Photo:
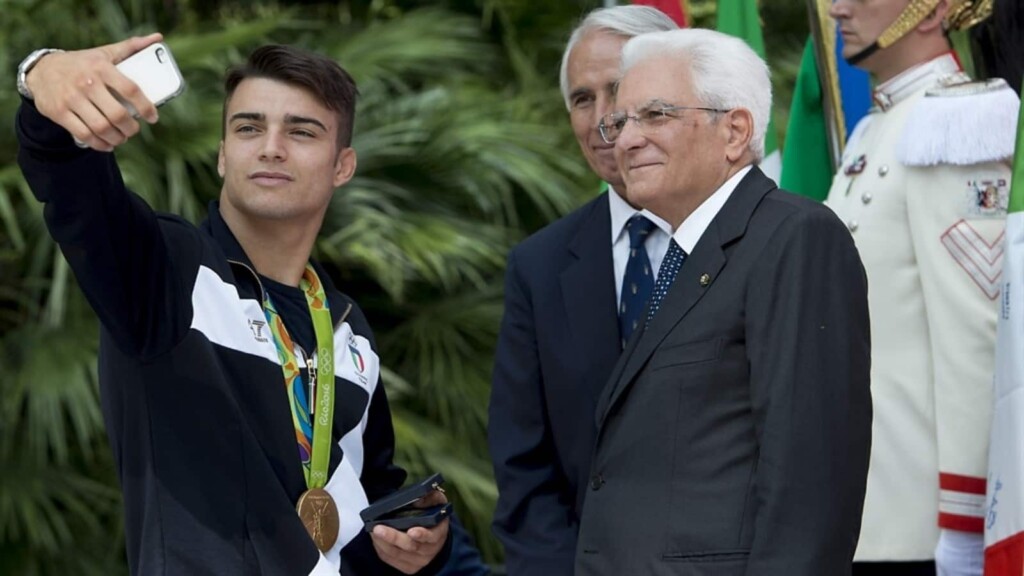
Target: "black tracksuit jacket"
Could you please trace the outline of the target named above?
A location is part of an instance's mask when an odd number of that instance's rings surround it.
[[[277,575],[334,574],[353,575],[398,574],[379,560],[357,514],[364,506],[400,487],[406,474],[393,464],[394,436],[372,333],[362,312],[351,299],[335,289],[324,271],[315,265],[327,292],[334,329],[336,403],[328,486],[341,512],[341,534],[335,547],[322,556],[307,535],[294,507],[305,486],[279,359],[262,310],[262,283],[213,202],[207,219],[199,228],[176,216],[157,213],[124,185],[113,154],[79,149],[65,130],[43,117],[27,99],[18,113],[19,164],[36,197],[45,204],[45,221],[102,324],[99,369],[104,416],[124,496],[125,526],[129,565],[133,575]],[[448,557],[450,542],[423,573],[435,573]]]

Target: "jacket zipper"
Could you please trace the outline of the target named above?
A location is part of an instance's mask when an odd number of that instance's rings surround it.
[[[311,417],[315,414],[316,370],[314,363],[316,358],[315,354],[311,357],[300,344],[293,342],[294,345],[299,351],[307,370],[308,394],[308,408]],[[247,264],[240,261],[228,259],[229,263],[236,264],[243,267],[251,273],[260,289],[260,297],[259,306],[265,311],[266,293],[258,274]],[[338,322],[333,325],[332,336],[347,318],[353,307],[352,303],[348,303]]]

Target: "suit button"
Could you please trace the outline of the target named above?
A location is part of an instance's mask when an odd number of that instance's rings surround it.
[[[591,490],[596,491],[600,489],[604,483],[604,480],[600,473],[592,476],[590,482],[590,486]]]

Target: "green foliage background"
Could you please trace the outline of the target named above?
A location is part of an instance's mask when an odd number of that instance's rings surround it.
[[[604,3],[599,0],[356,0],[333,2],[154,0],[0,0],[0,145],[0,575],[125,575],[119,492],[99,410],[96,375],[97,323],[42,223],[40,206],[31,196],[15,164],[14,115],[19,102],[13,79],[18,62],[36,47],[83,48],[155,30],[164,32],[189,85],[185,94],[161,111],[161,121],[117,152],[127,183],[155,207],[199,221],[221,185],[215,171],[223,70],[262,42],[296,43],[332,55],[353,74],[361,90],[354,145],[360,158],[357,178],[336,193],[316,252],[342,290],[357,298],[375,329],[385,366],[384,380],[392,402],[400,463],[417,479],[434,470],[445,471],[459,512],[489,562],[501,563],[502,552],[488,529],[496,496],[485,440],[490,371],[502,306],[502,275],[506,251],[521,238],[591,197],[600,185],[579,156],[557,88],[557,68],[566,36],[581,14]],[[790,0],[763,1],[766,42],[775,76],[777,126],[785,126],[791,89],[807,27],[803,4]],[[690,0],[690,14],[697,26],[714,26],[715,0]]]

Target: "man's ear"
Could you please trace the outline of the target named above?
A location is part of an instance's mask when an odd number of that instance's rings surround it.
[[[744,108],[736,108],[725,113],[723,120],[724,128],[727,132],[725,151],[727,160],[732,163],[739,161],[748,150],[750,142],[753,136],[754,124],[751,112]]]
[[[942,26],[949,9],[949,5],[948,0],[940,0],[935,7],[916,28],[917,32],[929,33]]]
[[[223,179],[226,172],[225,165],[224,142],[225,141],[221,140],[219,146],[217,166],[217,170],[219,175]]]
[[[353,177],[357,164],[357,158],[356,151],[350,147],[345,147],[340,150],[336,161],[334,178],[333,181],[334,187],[338,187],[348,182]]]

